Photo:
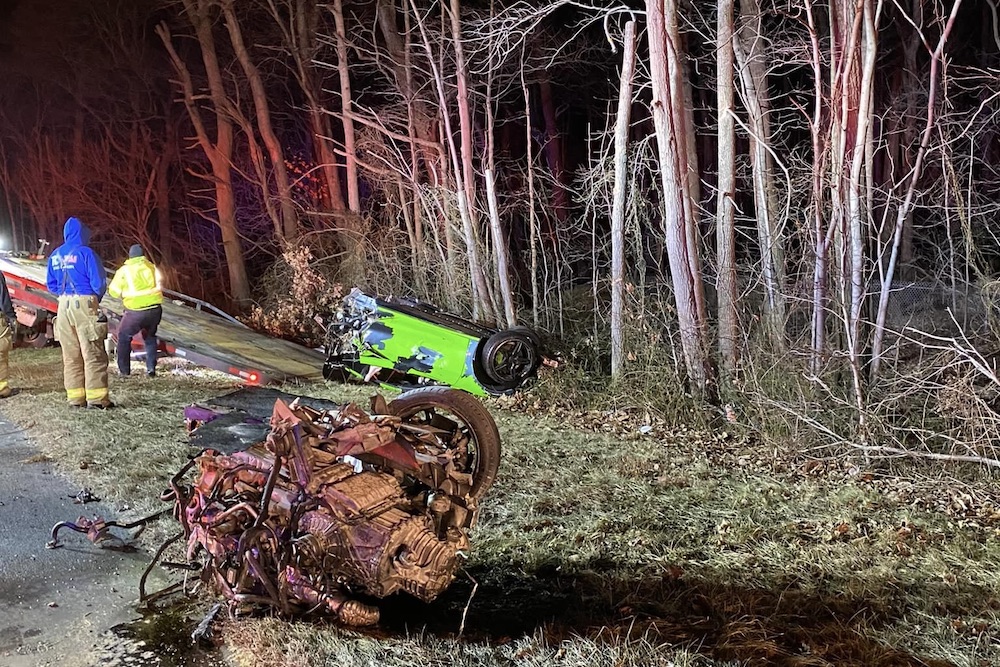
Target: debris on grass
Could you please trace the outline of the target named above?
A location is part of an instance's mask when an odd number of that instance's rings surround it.
[[[468,533],[478,514],[477,501],[492,481],[500,452],[496,426],[484,409],[464,411],[465,406],[480,405],[463,393],[435,389],[411,393],[405,406],[393,410],[379,397],[373,398],[373,416],[352,404],[325,411],[277,400],[266,439],[240,451],[203,450],[173,477],[163,499],[174,503],[173,512],[182,525],[188,561],[200,564],[201,578],[227,599],[232,614],[245,613],[260,605],[286,616],[323,610],[350,627],[377,623],[379,608],[358,599],[359,594],[382,599],[401,590],[429,603],[450,585],[470,548]],[[192,467],[196,478],[189,485],[183,478]]]
[[[730,667],[746,665],[953,665],[975,667],[1000,664],[1000,502],[996,474],[967,464],[941,465],[824,456],[745,438],[737,423],[725,422],[726,439],[635,410],[630,434],[578,427],[569,406],[552,411],[544,401],[531,412],[518,405],[494,411],[505,447],[499,474],[469,539],[476,544],[465,567],[480,585],[467,613],[463,640],[454,639],[469,599],[469,586],[462,576],[429,605],[407,595],[381,601],[379,626],[362,632],[311,619],[284,620],[269,616],[214,621],[212,633],[239,667],[317,667],[330,664],[451,665],[457,667],[635,665]],[[4,410],[77,485],[146,513],[160,507],[159,494],[193,450],[180,418],[185,406],[237,389],[231,378],[209,373],[167,373],[156,384],[112,384],[114,399],[124,405],[94,438],[87,413],[66,411],[57,350],[17,350],[11,364],[14,383],[30,388],[4,402]],[[371,388],[328,384],[283,386],[286,391],[343,403],[366,400]],[[158,522],[143,535],[142,547],[154,550],[172,522]],[[186,645],[204,609],[178,633]],[[636,431],[646,423],[655,429],[644,436]],[[83,471],[76,466],[83,460],[95,462]]]

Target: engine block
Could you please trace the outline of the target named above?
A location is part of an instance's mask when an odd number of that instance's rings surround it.
[[[410,424],[393,415],[370,415],[353,404],[325,412],[277,401],[266,440],[229,455],[206,448],[175,477],[163,499],[175,502],[174,514],[183,526],[188,561],[200,565],[203,579],[220,592],[239,613],[245,606],[268,605],[286,614],[323,610],[353,626],[378,622],[378,608],[353,598],[358,593],[381,598],[401,591],[430,602],[451,584],[469,547],[468,532],[476,518],[476,502],[471,492],[473,477],[456,465],[454,442],[443,440],[436,430]],[[189,485],[181,481],[192,467],[195,479]]]

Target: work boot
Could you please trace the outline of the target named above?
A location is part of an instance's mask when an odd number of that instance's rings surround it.
[[[156,374],[155,370],[148,370],[146,373],[147,377],[149,377],[151,378],[156,376]]]
[[[92,409],[106,410],[114,408],[115,404],[109,400],[97,403],[91,403],[87,405],[87,408]]]
[[[88,405],[84,402],[69,402],[68,405],[73,408],[86,408],[87,406]]]
[[[8,386],[0,390],[0,399],[9,397],[13,395],[13,390]]]

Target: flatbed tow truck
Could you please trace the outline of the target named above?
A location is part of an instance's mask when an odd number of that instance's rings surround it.
[[[157,333],[161,355],[181,357],[195,364],[234,375],[248,384],[257,385],[289,381],[323,381],[322,368],[327,355],[319,351],[256,332],[226,313],[208,303],[183,294],[164,289],[163,318]],[[44,260],[3,254],[0,258],[0,271],[4,274],[15,308],[22,342],[41,348],[54,339],[52,325],[58,309],[58,299],[46,289],[46,264]],[[100,305],[108,316],[110,336],[117,344],[117,330],[124,310],[121,301],[105,295]],[[141,349],[141,337],[132,342],[135,349]]]

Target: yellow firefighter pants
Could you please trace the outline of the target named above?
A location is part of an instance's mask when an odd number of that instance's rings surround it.
[[[60,296],[54,331],[56,339],[60,344],[62,351],[65,388],[68,402],[72,405],[105,405],[109,403],[108,377],[108,357],[105,344],[108,332],[107,322],[98,322],[98,302],[96,296]]]
[[[5,316],[0,316],[0,394],[7,395],[9,391],[9,354],[12,347],[13,337],[13,331]]]

